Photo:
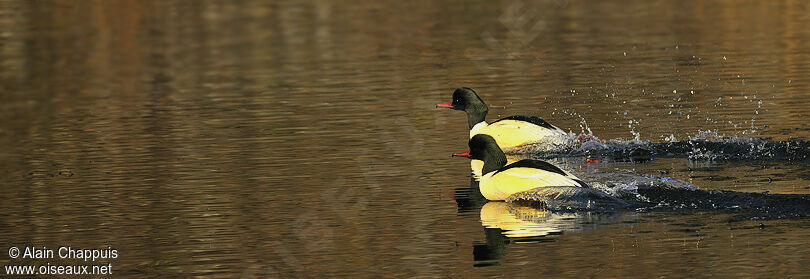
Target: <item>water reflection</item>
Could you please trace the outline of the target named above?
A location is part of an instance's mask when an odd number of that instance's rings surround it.
[[[559,234],[565,232],[580,232],[587,229],[595,229],[599,223],[609,221],[620,215],[616,213],[608,214],[584,211],[580,212],[554,212],[548,210],[502,202],[489,202],[481,208],[480,216],[482,225],[487,228],[497,228],[502,230],[504,235],[511,238],[522,238],[544,236],[552,234]]]
[[[455,188],[453,198],[456,202],[459,214],[462,214],[471,212],[475,212],[485,204],[489,201],[480,193],[479,186],[479,181],[475,177],[471,177],[470,180],[469,187]]]
[[[807,115],[810,70],[808,2],[674,1],[670,2],[494,1],[471,4],[454,0],[429,2],[363,1],[346,4],[327,1],[10,1],[0,1],[0,178],[5,183],[0,191],[0,238],[4,247],[23,243],[118,248],[122,257],[113,264],[121,277],[154,278],[195,277],[215,278],[250,277],[527,277],[539,274],[554,277],[780,276],[807,274],[806,253],[807,221],[758,221],[730,232],[725,215],[651,214],[635,224],[617,224],[554,237],[553,245],[512,249],[500,268],[471,271],[468,244],[485,242],[477,209],[486,203],[471,198],[460,202],[448,197],[458,188],[467,188],[468,163],[448,156],[467,148],[468,128],[454,123],[462,117],[434,111],[433,105],[447,100],[447,92],[459,86],[478,87],[494,118],[518,114],[542,116],[552,124],[577,132],[589,130],[604,139],[639,137],[656,141],[673,135],[681,140],[702,130],[785,139],[810,137]],[[738,189],[753,192],[810,193],[806,164],[784,162],[693,165],[686,159],[667,159],[640,165],[607,165],[599,169],[620,168],[667,176],[711,189]],[[520,22],[522,11],[534,11],[539,34],[517,37],[504,23]],[[700,223],[700,232],[679,233],[672,223]]]
[[[588,230],[598,229],[600,225],[616,219],[623,214],[619,212],[606,213],[586,212],[554,212],[546,210],[496,201],[489,201],[480,210],[480,223],[484,227],[485,243],[474,243],[473,252],[475,262],[474,266],[480,267],[494,265],[498,265],[500,260],[505,257],[507,246],[513,243],[540,243],[554,241],[553,236],[569,232],[578,233]]]

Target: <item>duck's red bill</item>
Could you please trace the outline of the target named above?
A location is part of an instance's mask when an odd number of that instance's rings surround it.
[[[455,153],[451,156],[454,157],[463,157],[470,158],[470,151],[466,151],[468,152],[460,153]]]
[[[450,103],[446,104],[436,104],[436,107],[450,108],[454,108],[454,106]]]

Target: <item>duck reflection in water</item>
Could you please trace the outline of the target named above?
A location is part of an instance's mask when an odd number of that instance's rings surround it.
[[[479,210],[480,221],[484,229],[485,241],[473,244],[474,266],[484,266],[497,265],[499,260],[504,256],[506,247],[512,243],[537,243],[555,241],[547,236],[559,235],[565,232],[579,232],[596,228],[601,224],[606,223],[621,215],[619,211],[609,212],[575,211],[551,211],[540,207],[500,201],[489,201],[479,192],[479,181],[471,177],[469,187],[455,188],[455,199],[457,203],[459,215]]]
[[[480,220],[483,227],[486,239],[485,243],[476,243],[473,247],[475,266],[485,266],[499,264],[496,262],[504,256],[506,247],[513,243],[539,243],[556,241],[548,236],[558,235],[568,232],[580,232],[594,229],[619,217],[622,213],[616,212],[590,212],[584,211],[556,212],[538,208],[497,201],[489,201],[480,208]]]

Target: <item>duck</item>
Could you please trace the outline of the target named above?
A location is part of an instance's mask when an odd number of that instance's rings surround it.
[[[469,128],[470,138],[480,134],[485,134],[494,138],[499,146],[505,153],[514,154],[524,153],[528,151],[537,152],[558,152],[572,146],[575,141],[568,133],[538,117],[532,116],[514,115],[497,120],[489,124],[485,120],[488,111],[488,107],[474,90],[468,87],[456,88],[452,97],[452,102],[445,104],[437,104],[436,108],[447,108],[466,112]]]
[[[524,154],[529,152],[542,153],[560,152],[572,146],[572,140],[568,133],[538,117],[517,115],[506,117],[487,124],[485,120],[488,111],[488,107],[474,90],[468,87],[462,87],[454,90],[451,102],[446,104],[437,104],[436,108],[446,108],[464,111],[467,116],[470,138],[478,134],[484,134],[492,136],[504,152],[512,155],[519,154]],[[483,162],[474,159],[470,162],[473,179],[480,180]]]
[[[507,164],[507,159],[505,154],[492,136],[484,134],[477,134],[468,141],[469,151],[452,155],[458,157],[465,157],[483,162],[482,173],[479,183],[479,190],[484,197],[491,201],[504,201],[514,194],[534,189],[540,187],[567,187],[590,188],[588,184],[577,177],[545,161],[532,159],[523,159],[513,163]]]

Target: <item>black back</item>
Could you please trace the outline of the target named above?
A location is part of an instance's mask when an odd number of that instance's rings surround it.
[[[497,171],[504,171],[513,168],[524,167],[541,169],[547,171],[563,175],[568,175],[564,171],[553,165],[547,162],[539,160],[526,159],[504,166]]]
[[[505,166],[496,171],[499,172],[507,170],[511,168],[515,168],[524,167],[540,169],[565,176],[569,175],[559,168],[547,162],[539,160],[525,159]],[[574,178],[570,178],[579,184],[584,187],[589,187],[584,181]]]
[[[541,118],[539,117],[532,116],[514,115],[516,116],[511,116],[497,120],[498,121],[492,122],[495,123],[504,120],[510,120],[523,121],[531,123],[545,128],[554,130],[558,129],[558,128],[552,125]]]

